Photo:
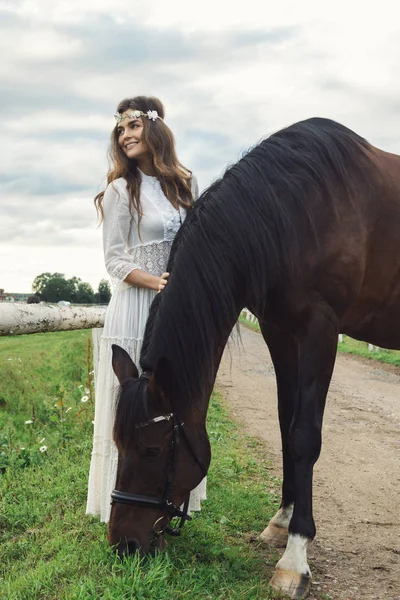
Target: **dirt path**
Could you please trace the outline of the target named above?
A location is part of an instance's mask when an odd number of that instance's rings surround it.
[[[314,580],[312,590],[323,592],[336,600],[400,600],[400,370],[393,367],[347,355],[338,355],[328,398],[324,421],[322,453],[315,469],[314,484],[314,513],[318,535],[309,549],[309,559],[312,567]],[[221,363],[217,379],[217,385],[236,419],[243,424],[247,432],[264,440],[277,474],[281,476],[280,440],[276,404],[276,385],[273,367],[261,335],[241,327],[242,347],[233,342],[229,344]]]

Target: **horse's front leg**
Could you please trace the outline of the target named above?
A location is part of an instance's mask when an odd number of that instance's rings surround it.
[[[285,547],[288,540],[288,530],[290,521],[292,517],[295,498],[294,462],[289,449],[289,433],[298,394],[298,351],[297,340],[287,332],[260,322],[261,331],[269,349],[274,366],[277,382],[279,419],[282,443],[283,474],[282,497],[280,508],[260,535],[260,539],[268,545],[276,547]]]
[[[298,356],[298,391],[288,435],[288,447],[293,463],[294,508],[289,527],[288,541],[284,554],[277,564],[275,572],[271,580],[271,587],[284,591],[293,599],[299,599],[307,596],[310,588],[311,574],[307,560],[307,545],[314,538],[316,531],[312,510],[312,490],[313,468],[320,454],[322,421],[326,398],[333,370],[337,348],[337,328],[333,325],[333,320],[321,312],[315,312],[301,331],[297,333]]]

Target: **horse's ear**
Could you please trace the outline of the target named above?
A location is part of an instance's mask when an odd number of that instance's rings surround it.
[[[129,379],[138,377],[138,370],[136,366],[127,352],[123,349],[117,345],[113,344],[112,347],[112,365],[114,372],[120,383],[122,385]]]

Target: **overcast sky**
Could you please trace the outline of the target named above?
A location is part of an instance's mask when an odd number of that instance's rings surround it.
[[[107,277],[102,260],[101,229],[97,228],[93,198],[104,186],[107,169],[106,154],[116,106],[121,98],[142,94],[160,96],[166,107],[166,121],[175,134],[179,159],[196,173],[201,189],[206,187],[251,146],[274,131],[299,120],[313,116],[324,116],[338,120],[381,148],[400,154],[400,25],[396,0],[367,1],[271,0],[201,0],[129,0],[0,0],[0,124],[1,146],[0,177],[0,287],[9,292],[30,292],[34,277],[43,272],[60,272],[90,282],[96,291],[100,279]]]

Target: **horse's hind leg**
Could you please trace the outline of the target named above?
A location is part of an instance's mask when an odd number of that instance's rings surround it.
[[[295,497],[294,474],[294,463],[289,450],[289,430],[293,417],[294,407],[298,391],[298,354],[296,342],[287,332],[283,332],[273,327],[260,323],[262,334],[269,348],[274,365],[277,382],[279,419],[282,441],[283,475],[282,496],[280,508],[268,525],[261,534],[260,539],[265,543],[277,547],[285,547],[288,539],[288,528],[292,516]]]

